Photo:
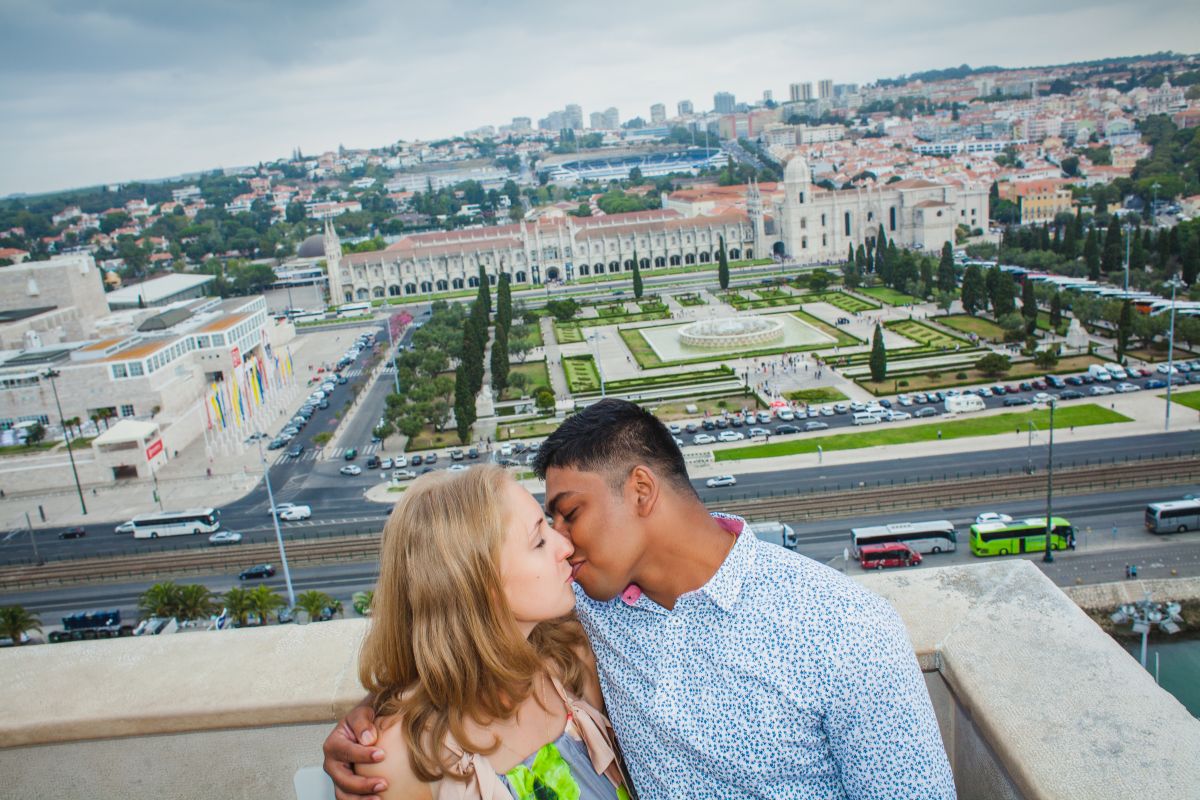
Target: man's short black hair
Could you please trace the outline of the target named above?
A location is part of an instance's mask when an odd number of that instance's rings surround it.
[[[637,404],[622,399],[606,398],[567,418],[560,427],[543,442],[533,466],[536,475],[543,480],[549,467],[558,467],[605,474],[611,487],[617,489],[637,465],[647,466],[660,478],[671,483],[679,491],[695,495],[695,490],[690,483],[682,453],[668,429],[657,417]]]

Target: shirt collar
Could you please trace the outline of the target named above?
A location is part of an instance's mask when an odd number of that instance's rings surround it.
[[[734,536],[737,540],[721,566],[711,579],[697,591],[708,595],[718,607],[727,612],[732,610],[738,599],[743,581],[752,560],[754,539],[753,535],[742,537],[742,532],[750,530],[744,519],[735,515],[714,511],[711,516],[725,530]],[[631,607],[636,606],[643,595],[641,588],[632,582],[620,595],[621,602]]]

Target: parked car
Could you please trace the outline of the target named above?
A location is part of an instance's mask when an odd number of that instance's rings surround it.
[[[1003,402],[1003,405],[1008,407],[1015,406],[1022,406],[1031,404],[1032,401],[1028,398],[1015,396],[1010,397],[1006,397]]]
[[[1100,384],[1097,384],[1092,387],[1091,392],[1092,396],[1109,395],[1114,393],[1114,388]]]
[[[382,459],[380,463],[380,469],[384,470],[388,470],[393,468],[393,466],[396,466],[393,459],[389,457]]]
[[[392,472],[392,480],[396,481],[413,479],[417,477],[417,473],[409,469],[400,469]]]
[[[438,459],[438,453],[428,453],[425,458],[425,465],[431,465],[437,463]]]
[[[725,418],[717,418],[715,421],[716,427],[721,430],[726,430],[729,426],[729,421]]]
[[[795,425],[785,424],[777,427],[775,431],[776,435],[781,435],[796,434],[801,432],[801,428]],[[813,423],[805,423],[809,425]],[[824,425],[824,423],[820,423],[819,424]]]
[[[936,408],[930,406],[926,406],[914,412],[913,416],[916,418],[923,418],[936,416],[937,412]]]
[[[424,458],[422,454],[418,453],[412,456],[410,460],[410,465],[414,467],[422,465]]]
[[[239,580],[259,579],[273,577],[276,571],[273,565],[269,564],[262,564],[250,567],[243,570],[239,573]]]
[[[795,415],[792,409],[788,408],[781,408],[777,414],[777,419],[784,421],[790,421],[794,419]]]
[[[242,541],[242,534],[238,532],[229,530],[220,530],[207,537],[210,544],[234,544]]]
[[[702,426],[705,431],[712,431],[716,429],[715,421],[709,419],[705,419],[702,423]]]
[[[339,469],[340,474],[350,476],[362,475],[362,468],[353,464],[349,464]]]
[[[747,435],[751,438],[758,436],[767,436],[771,435],[771,431],[768,428],[754,427],[747,430]]]
[[[382,462],[378,455],[372,454],[367,458],[366,465],[366,469],[376,469],[380,468]]]
[[[667,427],[669,431],[672,435],[676,435],[680,434],[682,430],[680,425],[677,423],[669,423]]]
[[[464,460],[465,456],[464,452],[460,449],[452,449],[449,454],[452,461],[460,461]]]
[[[1134,384],[1127,382],[1121,382],[1115,388],[1116,392],[1121,393],[1126,393],[1139,391],[1139,387]]]
[[[716,442],[716,438],[713,436],[706,433],[699,433],[693,437],[693,444],[699,445],[702,444],[711,444]]]
[[[717,437],[720,442],[731,442],[745,439],[745,435],[739,431],[727,430],[721,432]]]
[[[810,420],[804,424],[804,431],[809,432],[819,430],[828,429],[829,425],[824,422],[816,420]]]
[[[448,467],[447,472],[459,472],[466,471],[470,466],[460,463],[453,463]],[[532,463],[531,461],[527,461],[527,463]]]
[[[280,449],[286,446],[287,440],[277,437],[270,442],[267,446],[267,450],[275,450]]]
[[[1076,375],[1077,376],[1071,376],[1065,379],[1066,383],[1073,386],[1080,386],[1085,385],[1081,377]]]
[[[908,412],[888,409],[884,415],[884,419],[891,421],[899,421],[909,419],[913,416]]]
[[[294,505],[293,506],[280,512],[279,519],[285,521],[298,521],[310,518],[312,514],[310,505]]]
[[[1059,398],[1061,400],[1069,400],[1080,399],[1086,396],[1082,392],[1072,389],[1068,389],[1060,393]]]
[[[724,475],[710,478],[706,481],[706,486],[709,488],[716,488],[732,486],[736,485],[736,478],[731,475]]]
[[[470,447],[467,452],[467,459],[479,459],[479,454],[478,449],[474,447]]]

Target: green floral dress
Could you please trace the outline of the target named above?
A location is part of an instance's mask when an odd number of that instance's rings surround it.
[[[624,787],[615,788],[605,776],[596,774],[586,749],[581,742],[565,732],[559,739],[542,747],[538,752],[507,772],[504,778],[516,800],[629,800],[629,795]]]

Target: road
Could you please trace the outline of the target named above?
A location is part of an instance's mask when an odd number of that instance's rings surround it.
[[[1140,577],[1200,576],[1200,532],[1162,536],[1149,535],[1142,526],[1141,512],[1147,502],[1180,494],[1185,487],[1177,486],[1084,496],[1057,497],[1054,512],[1071,520],[1078,532],[1078,549],[1056,553],[1054,564],[1043,564],[1041,554],[1017,556],[1031,560],[1059,585],[1109,582],[1123,578],[1125,564],[1138,564]],[[849,518],[835,521],[804,524],[796,523],[797,552],[838,569],[847,568],[842,559],[851,527],[927,519],[950,519],[960,529],[958,552],[928,556],[918,569],[975,562],[965,545],[965,531],[976,515],[985,510],[1002,511],[1015,517],[1044,514],[1044,505],[1039,499],[1012,503],[1002,508],[942,508]],[[115,608],[136,617],[137,596],[152,583],[141,581],[11,593],[2,599],[3,604],[20,604],[41,616],[48,626],[65,614],[81,610]],[[292,570],[295,592],[315,589],[331,594],[349,609],[353,592],[372,588],[379,572],[375,563],[340,563]],[[218,594],[240,584],[234,574],[208,574],[180,580],[201,583]],[[267,581],[249,581],[245,585],[263,583],[283,593],[283,576],[279,574]],[[851,562],[849,571],[856,574],[860,568]]]

